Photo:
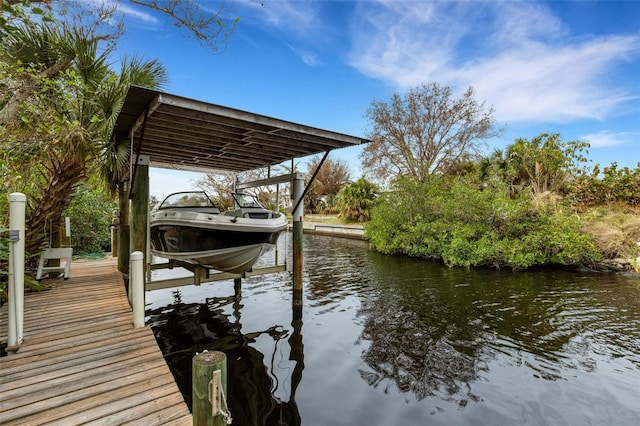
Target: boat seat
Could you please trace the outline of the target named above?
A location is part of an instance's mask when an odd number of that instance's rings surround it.
[[[73,252],[73,248],[46,248],[40,258],[36,276],[36,280],[41,280],[43,275],[56,272],[60,273],[64,273],[64,279],[69,279],[72,258]],[[56,259],[61,260],[60,266],[45,266],[45,265],[49,259]]]

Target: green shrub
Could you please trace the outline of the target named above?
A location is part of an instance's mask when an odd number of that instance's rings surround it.
[[[9,229],[4,227],[0,226],[0,307],[7,302],[8,298],[9,258],[10,251],[9,247],[11,243],[9,237]],[[42,285],[32,277],[28,275],[24,275],[24,287],[33,291],[42,291],[52,287],[51,285],[47,286]]]
[[[569,187],[567,197],[572,203],[581,207],[590,207],[608,205],[625,205],[629,207],[636,207],[640,206],[640,162],[635,169],[630,169],[626,167],[618,169],[617,163],[613,162],[610,166],[606,167],[601,171],[598,165],[595,166],[591,174],[586,174],[578,176]]]
[[[561,206],[553,204],[534,205],[528,195],[512,198],[498,188],[485,188],[480,190],[474,177],[431,177],[425,184],[406,179],[396,182],[394,190],[383,197],[379,205],[372,210],[372,218],[366,227],[367,237],[378,251],[390,254],[402,254],[421,258],[439,260],[450,266],[488,266],[521,269],[541,264],[587,262],[599,258],[599,254],[589,236],[581,232],[581,227],[577,217]]]
[[[103,252],[109,249],[110,243],[112,213],[117,207],[117,203],[108,196],[105,191],[87,184],[82,184],[76,190],[73,198],[63,214],[70,217],[71,227],[71,237],[74,254],[82,254]]]

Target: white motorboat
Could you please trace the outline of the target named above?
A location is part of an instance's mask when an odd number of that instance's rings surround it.
[[[226,272],[241,273],[248,271],[260,256],[265,246],[275,244],[280,233],[286,229],[288,223],[284,214],[266,209],[252,196],[247,194],[232,194],[236,205],[236,209],[221,213],[204,191],[191,191],[170,194],[150,216],[150,230],[151,252],[155,256],[192,263]]]

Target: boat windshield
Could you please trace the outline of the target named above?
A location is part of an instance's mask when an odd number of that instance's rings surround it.
[[[182,208],[205,207],[216,207],[205,192],[181,192],[172,194],[165,198],[165,199],[160,206],[159,209],[172,208]]]
[[[255,198],[254,196],[248,194],[236,193],[231,193],[234,199],[239,208],[264,208]]]

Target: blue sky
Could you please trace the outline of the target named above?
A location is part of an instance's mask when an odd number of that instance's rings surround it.
[[[298,1],[265,0],[261,2],[237,0],[229,13],[241,19],[224,52],[212,55],[160,16],[125,1],[121,5],[126,15],[126,33],[118,44],[118,54],[138,53],[148,59],[157,58],[168,68],[170,80],[164,90],[170,93],[358,136],[366,136],[370,126],[364,115],[372,100],[387,101],[393,93],[402,93],[421,84],[435,81],[461,91],[472,85],[478,100],[495,109],[494,117],[506,130],[503,136],[488,142],[485,153],[504,147],[519,137],[530,139],[543,132],[560,133],[565,141],[582,140],[592,144],[588,157],[595,163],[635,168],[640,160],[640,1],[557,1],[553,2],[489,1]],[[350,148],[330,154],[349,162],[354,180],[361,175],[358,148]],[[165,195],[176,178],[152,171],[152,195]],[[203,5],[213,7],[219,3],[202,1]]]

